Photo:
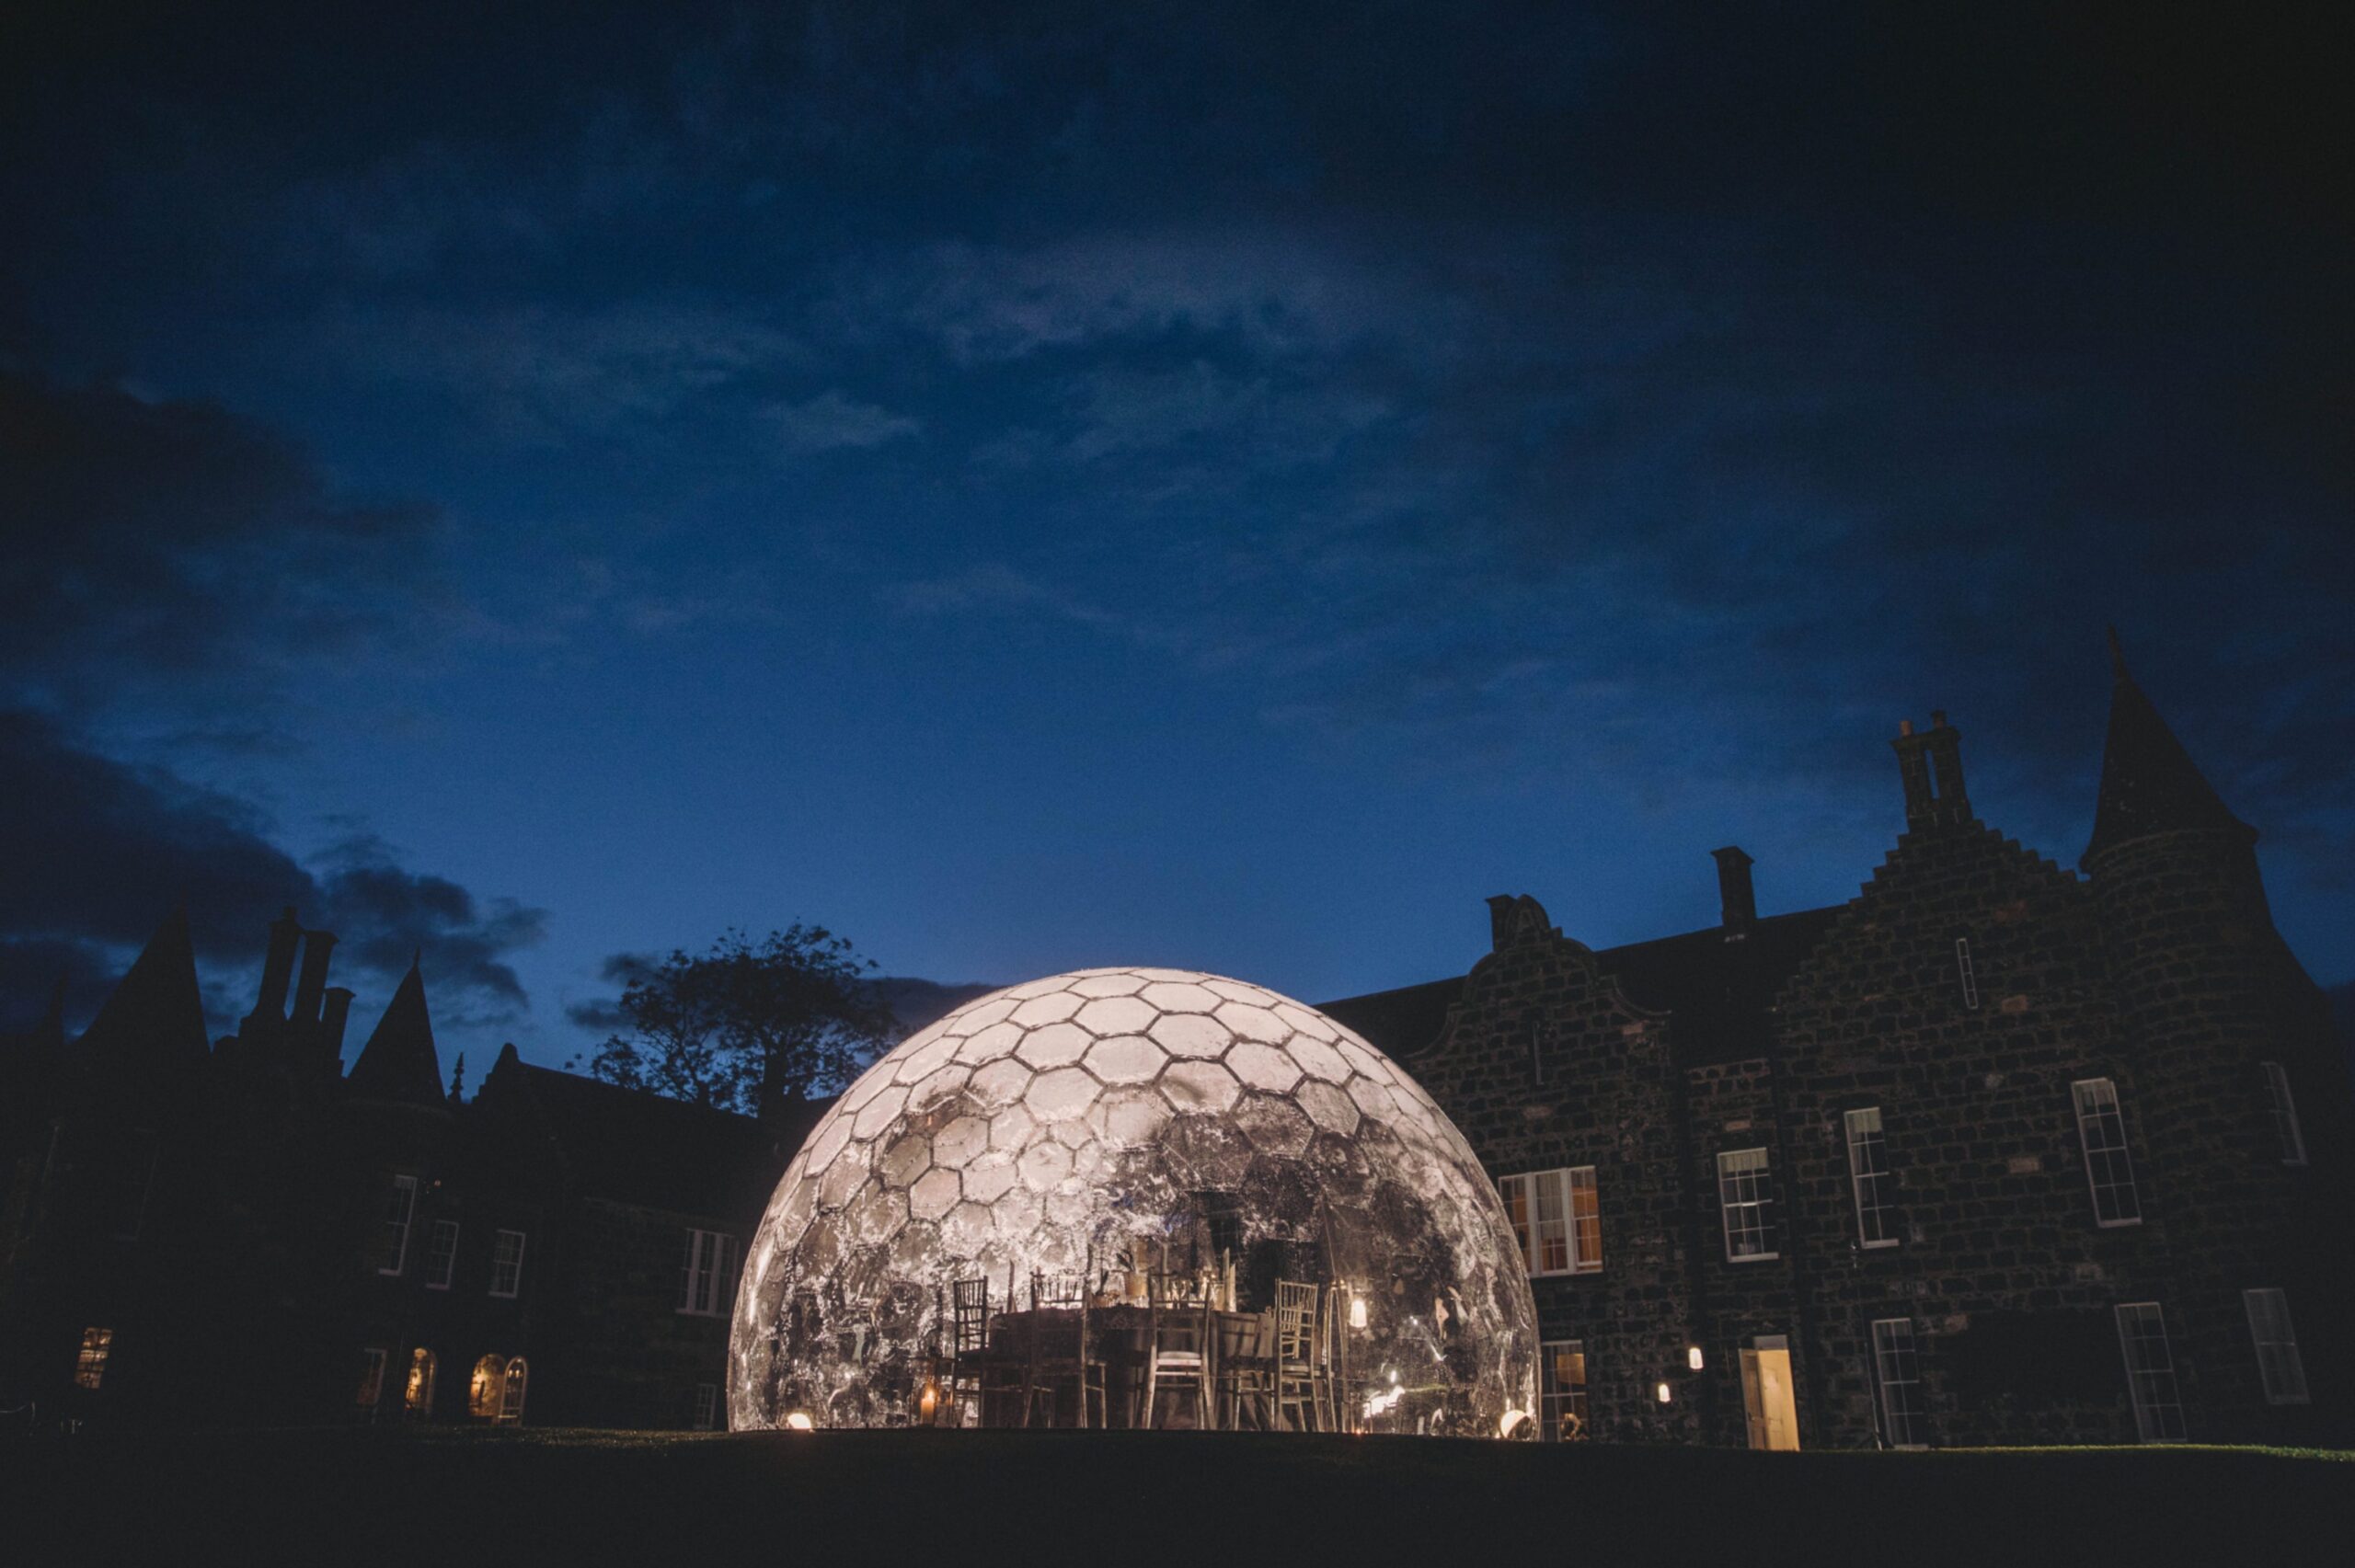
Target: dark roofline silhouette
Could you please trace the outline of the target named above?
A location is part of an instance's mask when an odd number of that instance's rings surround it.
[[[346,1079],[352,1092],[368,1097],[444,1108],[447,1104],[420,968],[421,952],[416,956]]]
[[[2128,670],[2114,626],[2108,632],[2113,686],[2094,830],[2079,864],[2089,872],[2097,858],[2122,844],[2162,833],[2185,831],[2224,832],[2254,843],[2257,831],[2233,816]]]

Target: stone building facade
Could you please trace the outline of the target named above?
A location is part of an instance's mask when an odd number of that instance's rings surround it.
[[[737,1259],[775,1180],[823,1104],[794,1105],[766,1123],[528,1065],[508,1046],[471,1100],[444,1086],[421,972],[413,966],[347,1074],[339,1061],[351,992],[326,985],[334,935],[302,930],[291,910],[271,930],[258,1003],[234,1034],[208,1047],[186,915],[168,919],[83,1035],[69,1044],[57,1004],[33,1032],[0,1040],[0,1408],[74,1421],[180,1425],[403,1420],[651,1427],[724,1425],[721,1387]]]
[[[1561,1436],[1764,1447],[1941,1446],[2024,1443],[2343,1441],[2355,1427],[2355,1363],[2337,1325],[2355,1290],[2355,1103],[2325,999],[2272,927],[2246,828],[2218,798],[2119,661],[2095,829],[2078,876],[1982,824],[1966,794],[1959,732],[1943,716],[1894,740],[1905,827],[1857,897],[1838,907],[1759,918],[1744,853],[1717,851],[1724,917],[1718,928],[1597,952],[1557,931],[1532,898],[1491,899],[1491,950],[1463,977],[1327,1004],[1327,1011],[1406,1062],[1453,1116],[1522,1217],[1546,1352],[1546,1428]]]

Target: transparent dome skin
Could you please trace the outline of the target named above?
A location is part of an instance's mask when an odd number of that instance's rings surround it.
[[[1429,1095],[1383,1053],[1315,1010],[1249,983],[1176,969],[1091,969],[1039,979],[970,1002],[879,1058],[819,1123],[781,1179],[747,1254],[730,1338],[729,1418],[734,1429],[773,1428],[801,1413],[821,1428],[904,1424],[933,1347],[944,1341],[950,1282],[987,1277],[993,1311],[1004,1308],[1009,1274],[1027,1307],[1031,1274],[1110,1269],[1138,1240],[1176,1266],[1213,1262],[1221,1240],[1236,1260],[1246,1308],[1265,1307],[1273,1275],[1346,1283],[1367,1301],[1366,1327],[1343,1331],[1364,1429],[1498,1436],[1510,1412],[1535,1411],[1536,1333],[1533,1299],[1503,1204],[1465,1140]],[[1362,1394],[1388,1388],[1393,1371],[1405,1393],[1367,1415]]]

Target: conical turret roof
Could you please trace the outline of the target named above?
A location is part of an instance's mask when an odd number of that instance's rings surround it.
[[[2110,634],[2113,689],[2094,831],[2080,864],[2086,866],[2111,847],[2158,833],[2188,830],[2224,830],[2254,838],[2255,832],[2230,812],[2126,668],[2114,630]]]
[[[73,1059],[83,1070],[147,1076],[179,1072],[202,1064],[210,1050],[187,913],[183,908],[167,916],[82,1035]]]
[[[444,1103],[436,1049],[419,965],[415,959],[350,1070],[346,1082],[354,1093],[369,1097],[441,1106]]]

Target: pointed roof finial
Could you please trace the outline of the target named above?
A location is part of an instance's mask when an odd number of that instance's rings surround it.
[[[444,1102],[441,1075],[423,983],[414,963],[400,983],[379,1023],[355,1061],[345,1082],[354,1093],[370,1097],[438,1105]]]
[[[2079,865],[2090,871],[2095,858],[2117,845],[2166,831],[2225,831],[2255,840],[2256,832],[2235,818],[2214,791],[2143,691],[2127,670],[2114,626],[2108,636],[2114,681],[2093,835]]]
[[[188,916],[184,903],[168,915],[114,989],[82,1036],[75,1053],[86,1068],[120,1070],[139,1077],[202,1063],[210,1050]]]

